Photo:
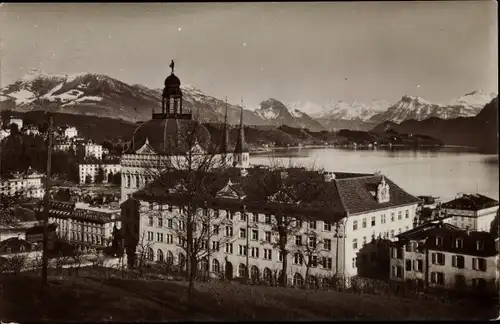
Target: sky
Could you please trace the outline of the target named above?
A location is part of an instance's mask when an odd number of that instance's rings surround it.
[[[32,69],[58,74],[86,72],[102,73],[131,84],[143,84],[152,88],[161,88],[165,79],[170,73],[169,62],[175,59],[175,72],[182,82],[196,86],[205,93],[237,103],[243,98],[245,105],[250,108],[271,97],[285,102],[308,101],[320,104],[333,100],[369,102],[373,100],[398,101],[404,94],[418,96],[434,102],[445,103],[475,89],[498,92],[498,64],[497,3],[492,1],[440,1],[434,2],[232,3],[188,3],[166,4],[159,3],[83,4],[72,3],[56,4],[26,4],[4,3],[0,8],[0,86],[8,85]]]

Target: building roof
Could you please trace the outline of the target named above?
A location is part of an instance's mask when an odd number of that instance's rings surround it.
[[[120,209],[115,209],[91,207],[87,204],[79,203],[69,203],[54,201],[50,201],[49,217],[62,218],[80,219],[80,220],[98,223],[105,223],[119,219],[119,215]],[[43,205],[41,205],[35,209],[36,216],[40,219],[42,218],[44,210]],[[117,215],[118,217],[114,218],[112,216]]]
[[[251,212],[274,213],[284,209],[291,213],[307,213],[325,220],[335,221],[344,217],[348,214],[361,213],[391,207],[417,203],[418,199],[408,194],[389,180],[385,180],[390,186],[391,197],[388,203],[378,203],[376,199],[370,192],[381,181],[382,177],[378,175],[369,176],[352,174],[350,178],[344,175],[342,179],[327,181],[323,172],[306,170],[301,168],[286,168],[278,170],[272,170],[267,168],[251,167],[246,176],[242,176],[240,170],[236,168],[231,168],[220,171],[214,171],[200,179],[196,186],[203,194],[202,200],[210,205],[220,208],[231,208],[240,209],[244,206]],[[141,200],[177,204],[182,204],[187,199],[187,193],[179,194],[178,187],[186,177],[186,171],[176,171],[154,181],[143,189],[133,194],[134,198]],[[287,176],[282,180],[283,173]]]
[[[26,235],[30,235],[43,234],[44,226],[42,225],[36,225],[26,230]],[[49,223],[47,226],[49,232],[52,232],[56,230],[58,226],[58,224],[56,223]]]
[[[345,207],[350,214],[357,214],[399,206],[419,203],[420,200],[406,192],[385,176],[385,180],[389,187],[389,193],[390,197],[389,202],[379,203],[374,195],[376,193],[378,184],[382,181],[382,175],[363,175],[357,176],[354,174],[350,177],[343,173],[343,177],[338,177],[336,172],[336,182],[340,196]]]
[[[31,243],[25,240],[17,238],[10,238],[0,242],[0,254],[13,253],[21,252],[26,251],[26,252],[31,250]],[[6,250],[10,248],[10,251]]]
[[[447,223],[439,222],[427,222],[415,228],[395,236],[400,240],[395,244],[404,244],[409,241],[425,241],[425,247],[430,250],[440,251],[453,253],[487,257],[498,254],[495,243],[495,239],[489,232],[467,231]],[[442,238],[442,244],[438,247],[436,237]],[[462,240],[462,247],[456,246],[456,240]],[[482,242],[483,248],[478,248],[478,242]]]
[[[135,153],[142,148],[146,153],[167,154],[181,154],[187,152],[190,146],[194,146],[196,144],[200,144],[201,148],[207,151],[211,150],[210,133],[202,124],[190,119],[181,119],[167,118],[165,119],[152,119],[142,124],[135,130],[130,147],[125,153]]]
[[[479,210],[497,206],[499,205],[499,202],[496,200],[480,194],[464,194],[460,197],[452,200],[442,204],[441,207],[447,209],[457,209],[462,210],[477,211]]]

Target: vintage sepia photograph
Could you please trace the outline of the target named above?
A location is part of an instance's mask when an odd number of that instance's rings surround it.
[[[229,321],[331,321],[494,320],[500,317],[500,258],[498,122],[498,2],[478,1],[255,2],[89,3],[0,3],[0,322],[5,323],[49,322],[58,323]]]

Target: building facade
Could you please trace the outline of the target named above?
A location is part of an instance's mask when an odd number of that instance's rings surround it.
[[[391,280],[403,282],[414,282],[419,287],[437,288],[453,290],[481,290],[485,292],[495,292],[497,288],[498,256],[498,250],[493,236],[489,232],[466,231],[452,225],[442,222],[429,222],[414,229],[398,235],[398,241],[394,243],[391,253],[391,271],[390,276]]]
[[[39,199],[43,198],[45,191],[43,186],[42,179],[43,175],[37,172],[30,167],[25,174],[17,173],[3,179],[0,179],[0,194],[5,195],[11,196],[15,195],[19,193],[28,198],[35,198]]]
[[[87,177],[89,177],[91,183],[95,183],[101,168],[103,176],[103,183],[108,183],[111,177],[116,174],[121,172],[121,165],[114,163],[107,163],[100,160],[98,164],[97,161],[91,161],[93,160],[81,163],[78,165],[79,169],[79,178],[80,184],[86,183]]]
[[[462,196],[442,204],[441,207],[441,213],[444,217],[443,221],[456,226],[460,228],[472,231],[484,231],[489,232],[491,228],[492,223],[495,218],[499,208],[499,202],[493,199],[480,194],[463,194]]]
[[[84,145],[85,158],[93,157],[99,159],[99,160],[102,159],[103,151],[102,145],[93,143],[90,141]]]
[[[78,136],[78,132],[76,128],[74,127],[67,127],[64,131],[64,136],[67,138],[71,139]]]
[[[56,234],[60,237],[78,246],[86,248],[103,248],[107,246],[111,243],[114,228],[121,228],[120,213],[120,209],[114,209],[93,207],[88,204],[82,203],[69,203],[50,201],[49,221],[57,224]],[[37,214],[37,218],[41,219],[43,212],[43,205],[34,210]]]

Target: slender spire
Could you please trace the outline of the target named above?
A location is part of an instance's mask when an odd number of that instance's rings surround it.
[[[224,154],[229,152],[229,138],[228,119],[228,110],[227,97],[226,95],[225,102],[225,114],[223,128],[222,139],[220,149],[220,153]]]
[[[244,134],[243,113],[243,98],[241,98],[241,105],[240,122],[239,131],[236,145],[234,153],[240,153],[249,152],[248,146],[247,145],[245,141]]]

